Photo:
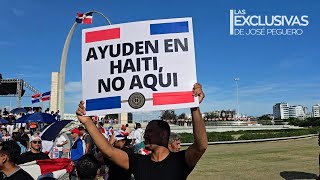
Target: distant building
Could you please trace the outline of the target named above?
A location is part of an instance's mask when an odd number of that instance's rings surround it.
[[[278,103],[273,106],[273,115],[275,119],[288,119],[289,117],[289,108],[288,103],[284,103],[282,102],[283,103]]]
[[[312,113],[310,112],[308,112],[305,117],[306,118],[311,118],[312,117]]]
[[[320,117],[320,104],[315,104],[317,105],[313,105],[312,108],[312,117]]]
[[[297,106],[290,106],[289,109],[289,118],[294,118],[303,119],[304,121],[305,117],[305,109],[304,107],[300,105],[295,105]]]

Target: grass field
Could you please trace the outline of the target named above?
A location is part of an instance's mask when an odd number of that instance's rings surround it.
[[[318,160],[320,147],[318,145],[317,137],[309,138],[293,140],[269,142],[241,144],[225,145],[213,145],[209,146],[206,152],[198,163],[193,172],[189,175],[188,180],[204,180],[219,179],[223,180],[230,179],[239,179],[243,180],[254,179],[264,179],[268,180],[281,179],[316,179],[319,172]]]

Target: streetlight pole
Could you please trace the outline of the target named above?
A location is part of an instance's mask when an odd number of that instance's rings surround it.
[[[241,78],[237,77],[234,79],[236,83],[237,98],[237,118],[239,118],[240,114],[239,98],[238,81],[241,80],[239,79]]]

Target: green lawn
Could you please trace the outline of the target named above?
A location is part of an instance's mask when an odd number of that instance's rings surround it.
[[[223,180],[230,179],[241,179],[245,180],[252,179],[264,179],[268,180],[272,179],[315,179],[319,172],[318,159],[320,147],[318,146],[317,137],[307,138],[303,139],[271,142],[255,143],[242,144],[224,145],[210,145],[205,153],[193,171],[189,176],[188,180],[204,180],[219,179]]]

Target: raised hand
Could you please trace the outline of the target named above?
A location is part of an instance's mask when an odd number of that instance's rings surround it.
[[[90,121],[92,121],[90,117],[86,116],[84,116],[86,113],[84,105],[84,101],[80,101],[80,103],[79,103],[77,111],[76,110],[77,117],[80,122],[84,124]]]
[[[202,90],[202,85],[198,83],[195,83],[193,89],[193,94],[196,98],[197,96],[199,100],[199,103],[201,103],[205,96],[204,92]]]

